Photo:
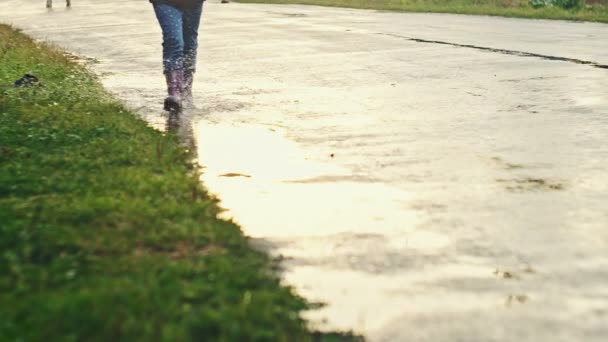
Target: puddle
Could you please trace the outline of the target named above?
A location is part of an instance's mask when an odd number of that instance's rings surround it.
[[[416,211],[402,210],[403,203],[407,203],[412,195],[379,183],[358,182],[348,169],[332,164],[312,160],[293,142],[285,138],[281,130],[274,127],[215,124],[200,120],[194,128],[198,141],[198,161],[204,166],[203,181],[212,191],[221,194],[222,206],[228,209],[223,215],[227,218],[233,217],[247,229],[247,234],[254,237],[305,236],[318,235],[324,236],[345,232],[364,232],[376,230],[381,225],[380,232],[403,231],[412,228],[417,222]],[[337,177],[343,180],[338,182],[334,181]]]

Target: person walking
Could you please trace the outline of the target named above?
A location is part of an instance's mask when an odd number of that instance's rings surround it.
[[[163,69],[166,80],[168,95],[164,102],[164,109],[168,111],[179,111],[185,106],[192,106],[193,101],[192,94],[192,86],[196,65],[198,42],[198,31],[203,10],[203,4],[205,0],[150,0],[161,28],[163,40]]]

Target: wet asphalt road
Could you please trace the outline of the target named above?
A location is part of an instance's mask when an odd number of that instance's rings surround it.
[[[185,114],[177,130],[197,149],[200,163],[205,166],[203,181],[258,244],[284,257],[285,280],[309,299],[325,301],[330,305],[308,315],[320,327],[352,329],[366,334],[372,341],[604,341],[608,335],[608,74],[608,25],[447,15],[405,14],[296,6],[270,6],[208,3],[204,15],[196,90],[198,108]],[[94,67],[103,77],[104,84],[157,128],[165,129],[167,118],[160,113],[163,91],[160,69],[160,34],[148,1],[102,0],[75,0],[73,9],[46,10],[42,0],[0,0],[0,21],[14,24],[28,33],[99,61]]]

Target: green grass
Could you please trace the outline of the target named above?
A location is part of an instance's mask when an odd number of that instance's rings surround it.
[[[236,0],[237,2],[252,3],[285,4],[300,4],[382,10],[416,12],[431,12],[465,14],[484,15],[544,19],[554,19],[603,22],[608,23],[608,2],[604,0],[596,0],[595,4],[583,6],[577,9],[568,10],[554,6],[548,7],[534,8],[525,0]]]
[[[197,170],[175,136],[155,131],[110,97],[91,73],[58,50],[37,43],[6,26],[0,25],[0,341],[238,341],[348,341],[356,338],[341,334],[311,335],[299,313],[311,306],[289,288],[281,286],[272,262],[266,255],[253,250],[237,225],[217,218],[219,207],[200,184]],[[27,71],[37,75],[44,84],[27,88],[16,88],[11,85]]]

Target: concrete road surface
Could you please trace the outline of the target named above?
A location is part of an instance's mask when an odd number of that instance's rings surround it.
[[[325,308],[307,314],[317,327],[352,329],[375,341],[605,341],[608,335],[608,50],[608,25],[433,14],[407,14],[314,7],[208,3],[205,10],[195,94],[198,108],[185,114],[178,132],[198,150],[200,163],[205,166],[204,181],[255,242],[284,257],[284,279],[308,299],[328,302]],[[22,28],[28,33],[99,61],[94,67],[108,87],[153,125],[164,130],[167,118],[160,111],[163,96],[160,33],[149,2],[141,0],[75,0],[71,11],[59,6],[48,12],[42,0],[0,0],[0,20]]]

